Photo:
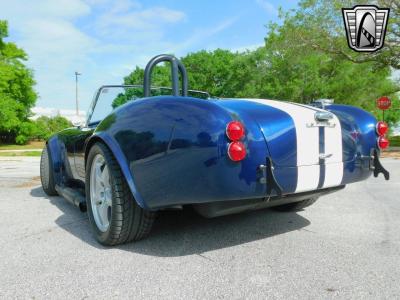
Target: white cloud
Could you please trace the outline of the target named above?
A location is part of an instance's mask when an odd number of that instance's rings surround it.
[[[63,109],[61,110],[56,108],[42,107],[35,107],[31,109],[32,116],[30,118],[31,120],[35,120],[42,116],[50,117],[54,117],[59,115],[63,117],[64,117],[72,122],[78,122],[76,121],[82,122],[86,120],[86,112],[81,110],[80,109],[78,117],[76,114],[76,110],[70,109],[72,110],[67,110]]]
[[[36,84],[36,89],[39,93],[38,105],[70,108],[74,108],[75,90],[74,70],[82,72],[80,79],[80,108],[87,108],[94,92],[98,86],[108,83],[121,83],[123,76],[129,73],[126,67],[128,63],[132,63],[132,68],[137,63],[141,63],[149,57],[140,53],[148,53],[152,56],[154,50],[159,52],[170,43],[162,41],[164,31],[163,27],[167,24],[173,24],[184,19],[185,13],[159,6],[144,8],[138,1],[120,0],[50,0],[28,1],[19,0],[11,1],[0,0],[0,19],[8,19],[11,34],[10,40],[14,41],[27,52],[29,57],[28,66],[34,70]],[[119,32],[124,38],[116,40]],[[101,28],[103,32],[95,33]]]
[[[116,2],[105,12],[99,16],[96,22],[96,28],[99,34],[113,36],[119,38],[125,35],[131,34],[133,30],[146,32],[147,35],[149,31],[156,31],[158,30],[162,32],[162,26],[167,24],[176,23],[183,20],[186,16],[183,12],[162,7],[157,6],[143,9],[140,5],[121,0]]]
[[[142,6],[139,1],[133,0],[84,0],[87,4],[94,8],[98,8],[107,9],[108,11],[119,12],[127,11],[131,9],[137,8],[141,8]]]
[[[18,20],[21,21],[32,18],[62,18],[71,19],[88,14],[91,10],[89,5],[80,0],[56,0],[58,1],[50,0],[24,1],[18,0],[15,1],[1,0],[0,3],[1,10],[0,11],[2,17],[6,16],[10,17],[6,19]]]
[[[195,29],[186,40],[181,41],[166,36],[166,32],[187,19],[186,14],[181,11],[162,6],[152,6],[133,0],[39,0],[35,1],[13,0],[0,0],[0,19],[8,19],[11,35],[9,40],[14,41],[27,52],[29,57],[28,66],[33,69],[40,97],[37,106],[75,109],[75,70],[83,73],[79,78],[79,89],[80,109],[87,108],[96,89],[103,84],[120,84],[125,76],[137,65],[143,66],[153,56],[162,53],[174,53],[179,56],[183,55],[199,46],[204,49],[204,42],[233,25],[238,18],[231,18],[224,20],[212,27]]]
[[[278,9],[271,3],[269,1],[265,0],[256,0],[256,3],[260,6],[269,14],[274,15],[272,16],[277,16],[279,13]]]
[[[237,47],[230,49],[233,52],[240,52],[253,51],[261,47],[262,47],[266,45],[263,43],[257,43],[259,44],[254,44],[243,46]]]
[[[204,41],[213,36],[225,30],[233,25],[237,21],[238,17],[232,17],[234,18],[229,18],[212,27],[199,29],[194,31],[190,38],[177,45],[172,47],[169,51],[178,55],[182,55],[184,52],[189,51],[193,47],[200,43],[204,43]]]

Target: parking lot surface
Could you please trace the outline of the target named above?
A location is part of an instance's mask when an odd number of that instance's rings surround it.
[[[70,299],[103,298],[213,298],[283,298],[288,299],[321,298],[400,298],[400,160],[384,158],[383,163],[391,173],[391,181],[384,181],[382,176],[349,186],[342,191],[323,197],[312,206],[298,213],[283,213],[265,210],[205,220],[191,211],[168,211],[160,213],[150,237],[140,242],[109,248],[99,245],[91,235],[87,216],[61,198],[46,196],[40,186],[38,158],[0,158],[0,298],[66,298]]]

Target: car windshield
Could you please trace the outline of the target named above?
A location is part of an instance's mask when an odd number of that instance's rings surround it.
[[[90,124],[94,124],[99,122],[112,112],[113,110],[129,101],[138,99],[142,98],[144,93],[142,86],[106,86],[101,88],[98,94],[97,100],[93,109],[90,115]],[[151,96],[171,95],[171,88],[163,87],[151,87]],[[208,93],[199,91],[189,90],[188,92],[188,96],[204,99],[208,99],[210,97]]]

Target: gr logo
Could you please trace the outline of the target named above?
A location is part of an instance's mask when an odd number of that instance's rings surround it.
[[[343,8],[342,11],[346,32],[348,44],[351,49],[360,52],[375,52],[383,47],[389,13],[389,9],[385,8],[381,9],[373,5],[357,5],[351,9],[347,8]]]

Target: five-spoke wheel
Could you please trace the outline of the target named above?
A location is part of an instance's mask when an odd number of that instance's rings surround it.
[[[112,153],[107,146],[100,142],[94,144],[90,149],[87,159],[86,170],[86,181],[85,186],[89,220],[96,238],[99,242],[105,245],[115,245],[141,239],[149,233],[153,223],[155,213],[141,208],[136,202],[118,163]]]
[[[94,159],[92,165],[90,176],[90,187],[91,207],[93,212],[93,216],[97,226],[102,232],[106,232],[109,227],[110,223],[112,207],[112,196],[110,180],[109,171],[108,167],[104,158],[101,154],[97,154]]]

